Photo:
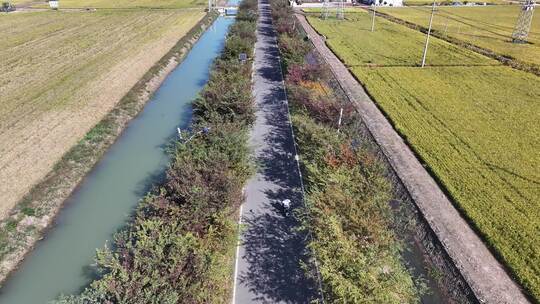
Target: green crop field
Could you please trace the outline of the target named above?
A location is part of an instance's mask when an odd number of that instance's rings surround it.
[[[452,197],[459,208],[481,233],[485,241],[493,248],[514,273],[518,280],[536,299],[540,299],[540,152],[540,110],[540,79],[535,75],[503,66],[496,61],[433,37],[430,42],[426,68],[419,68],[425,39],[424,34],[381,18],[377,19],[376,32],[369,32],[370,16],[364,12],[346,14],[346,21],[325,20],[310,16],[309,21],[321,34],[326,36],[328,45],[334,50],[364,85],[398,130],[423,160]]]
[[[484,3],[491,4],[508,4],[511,2],[507,0],[468,0],[470,1],[464,0],[466,1],[458,1],[466,4],[468,2],[476,3],[480,4]],[[425,0],[404,0],[403,3],[407,6],[421,6],[430,5],[434,2],[433,1]],[[447,5],[451,5],[450,4],[455,1],[448,0],[444,0],[446,1],[437,1],[440,2],[446,2]]]
[[[95,12],[28,12],[4,14],[0,15],[0,30],[3,34],[0,42],[0,114],[0,148],[0,218],[4,215],[30,188],[51,170],[55,162],[71,147],[119,101],[139,79],[189,31],[205,15],[202,10],[99,10]]]
[[[505,56],[514,58],[529,64],[540,65],[540,18],[534,17],[529,37],[530,44],[512,44],[511,37],[521,7],[512,5],[504,5],[502,6],[470,7],[440,7],[433,19],[433,29],[441,33],[495,52]],[[384,8],[380,11],[398,18],[426,27],[428,26],[431,8],[426,7],[420,8]]]

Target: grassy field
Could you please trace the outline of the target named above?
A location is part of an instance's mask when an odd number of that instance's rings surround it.
[[[101,0],[63,0],[59,2],[61,8],[112,8],[116,9],[123,8],[175,8],[179,9],[184,8],[203,7],[209,3],[203,0],[134,0],[130,1],[124,0],[117,1]],[[35,7],[44,7],[49,5],[44,2],[43,4],[36,4]],[[29,2],[29,0],[17,0],[22,1]]]
[[[19,13],[0,16],[0,29],[4,34],[0,44],[0,55],[3,59],[0,63],[0,134],[0,184],[0,216],[4,215],[28,190],[46,174],[67,150],[81,139],[86,132],[104,116],[153,64],[157,61],[188,31],[205,15],[202,11],[182,11],[178,10],[140,11],[101,10],[93,13],[69,12],[49,12]]]
[[[342,22],[334,20],[324,21],[314,17],[308,19],[319,32],[327,37],[327,42],[362,82],[402,135],[424,161],[454,199],[459,207],[481,233],[488,244],[492,246],[515,274],[518,280],[536,299],[540,299],[540,179],[540,140],[539,119],[540,82],[537,76],[500,65],[495,61],[435,38],[431,39],[426,68],[418,68],[426,35],[383,19],[378,19],[375,32],[369,32],[370,18],[366,13],[347,14],[347,20]]]
[[[506,5],[504,6],[468,7],[440,7],[433,19],[433,29],[443,34],[493,51],[504,56],[511,57],[529,64],[540,65],[540,22],[540,18],[534,18],[529,36],[530,44],[512,44],[511,37],[521,7]],[[380,11],[398,18],[426,27],[429,25],[430,7],[421,8],[384,8]]]

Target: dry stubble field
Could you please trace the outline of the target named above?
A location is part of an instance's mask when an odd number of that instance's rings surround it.
[[[99,10],[95,12],[41,12],[0,14],[0,30],[3,34],[0,45],[0,131],[0,219],[4,216],[30,188],[48,173],[65,152],[80,140],[121,98],[139,79],[157,61],[205,15],[201,10],[112,10]]]
[[[204,0],[129,0],[131,1],[119,0],[114,1],[106,0],[63,0],[59,3],[61,8],[112,8],[116,9],[129,8],[131,9],[136,8],[173,8],[180,9],[198,7],[204,7],[208,2]],[[39,1],[32,4],[32,7],[48,7],[48,3],[44,1]],[[33,2],[32,0],[16,0],[18,1]]]

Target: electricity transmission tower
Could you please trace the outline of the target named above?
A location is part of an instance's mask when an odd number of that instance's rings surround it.
[[[535,0],[525,0],[524,4],[522,5],[521,9],[516,25],[515,29],[512,35],[512,41],[515,43],[526,43],[527,39],[530,29],[532,21],[535,4]]]
[[[322,13],[321,14],[321,18],[325,20],[327,19],[330,11],[330,5],[329,0],[324,0]]]
[[[339,0],[338,5],[336,16],[338,20],[343,20],[344,18],[344,0]]]

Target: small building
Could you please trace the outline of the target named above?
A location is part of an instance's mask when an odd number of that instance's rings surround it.
[[[57,10],[59,6],[59,1],[57,0],[49,0],[49,5],[51,9]]]
[[[364,0],[363,3],[368,5],[385,6],[395,6],[400,7],[398,6],[403,6],[403,0]]]

